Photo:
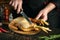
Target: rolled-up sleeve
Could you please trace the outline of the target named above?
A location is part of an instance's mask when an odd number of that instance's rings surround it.
[[[55,4],[56,7],[59,8],[60,8],[60,0],[51,0],[52,3]]]

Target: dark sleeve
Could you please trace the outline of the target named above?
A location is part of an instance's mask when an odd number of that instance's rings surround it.
[[[60,8],[60,0],[51,0],[52,3],[55,4],[56,7],[59,8]]]

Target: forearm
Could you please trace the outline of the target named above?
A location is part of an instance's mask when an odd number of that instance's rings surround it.
[[[47,13],[48,13],[53,10],[56,6],[52,3],[50,3],[43,9],[47,11]]]

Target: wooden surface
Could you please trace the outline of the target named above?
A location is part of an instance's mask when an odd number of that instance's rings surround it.
[[[0,40],[40,40],[39,37],[41,36],[45,36],[49,37],[51,35],[55,35],[60,34],[60,30],[59,32],[60,29],[58,28],[54,29],[51,29],[54,31],[50,32],[48,33],[50,34],[46,34],[46,33],[42,31],[39,33],[35,35],[23,35],[12,32],[9,30],[8,31],[10,32],[6,33],[0,33]],[[6,27],[8,27],[6,24],[2,26],[6,28],[3,28],[7,30],[8,28]],[[44,39],[43,38],[43,40],[44,40]]]

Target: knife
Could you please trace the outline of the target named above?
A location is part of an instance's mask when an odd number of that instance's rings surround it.
[[[20,13],[31,25],[32,23],[32,22],[26,14],[22,11]]]

